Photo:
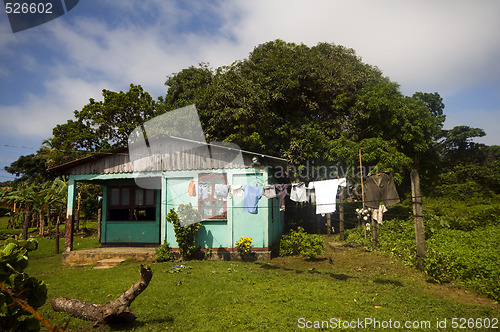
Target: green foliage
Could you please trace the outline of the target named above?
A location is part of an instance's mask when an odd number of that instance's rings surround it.
[[[455,281],[472,288],[496,300],[500,300],[500,287],[498,283],[500,276],[500,249],[497,242],[500,237],[500,228],[497,223],[500,218],[500,205],[497,198],[471,198],[465,201],[447,199],[424,199],[424,216],[427,253],[424,262],[426,273],[433,282],[442,283]],[[393,219],[384,221],[384,225],[379,228],[379,241],[378,250],[399,258],[406,264],[413,267],[417,266],[413,217],[404,220]],[[360,228],[346,231],[348,242],[354,242],[370,247],[370,242],[364,240]]]
[[[446,167],[439,176],[438,183],[433,192],[433,196],[448,196],[455,199],[469,200],[473,197],[478,197],[482,198],[490,196],[494,193],[500,193],[500,159],[497,160],[495,156],[491,156],[492,161],[485,161],[482,163],[465,163]],[[482,154],[484,158],[487,153],[485,148]],[[481,157],[475,159],[477,162]],[[444,160],[445,164],[447,159]]]
[[[355,247],[359,247],[358,246],[362,247],[367,251],[371,251],[372,249],[371,238],[368,231],[367,232],[367,237],[365,240],[364,234],[364,230],[363,226],[357,226],[357,227],[345,230],[345,241],[351,245]]]
[[[417,152],[423,153],[434,148],[433,139],[439,135],[444,118],[442,114],[442,101],[437,93],[431,94],[420,93],[414,97],[406,97],[402,95],[397,84],[389,81],[377,68],[363,63],[353,50],[339,45],[320,43],[313,47],[276,40],[256,46],[247,58],[211,71],[204,63],[198,68],[190,67],[168,78],[165,84],[169,87],[162,107],[167,110],[196,102],[202,124],[209,141],[229,141],[237,144],[242,148],[284,157],[295,166],[305,165],[307,161],[313,161],[318,165],[328,163],[351,165],[351,159],[356,158],[359,145],[366,145],[366,151],[375,146],[378,150],[371,154],[369,163],[373,166],[392,169],[396,177],[406,176]]]
[[[16,182],[30,182],[28,183],[41,182],[51,180],[54,178],[54,175],[49,173],[46,166],[47,159],[42,156],[38,154],[29,154],[31,155],[21,156],[9,166],[4,167],[5,171],[14,175],[18,178]]]
[[[169,261],[173,260],[173,254],[172,249],[169,244],[170,243],[166,242],[155,248],[155,261],[158,262],[162,262]]]
[[[39,153],[45,157],[49,166],[55,166],[88,155],[93,152],[99,152],[113,148],[127,145],[128,137],[134,128],[156,115],[156,101],[139,85],[131,85],[127,92],[116,92],[104,89],[102,91],[103,101],[97,101],[91,97],[88,104],[81,109],[74,112],[75,120],[70,119],[64,124],[58,125],[53,128],[52,137],[45,141],[43,146]]]
[[[213,250],[212,248],[206,248],[205,251],[205,258],[208,259],[212,256]]]
[[[252,239],[250,236],[249,238],[245,237],[241,237],[236,243],[236,247],[238,252],[243,255],[252,253],[251,252],[251,247]]]
[[[496,300],[500,300],[500,286],[498,282],[500,278],[500,249],[498,245],[498,240],[500,237],[500,228],[496,225],[476,228],[472,231],[468,231],[445,229],[434,235],[428,242],[428,247],[433,249],[428,250],[425,264],[426,272],[435,282],[447,282],[453,280],[457,280],[473,287],[477,290],[487,295]]]
[[[12,292],[17,297],[25,301],[32,307],[36,309],[40,307],[45,303],[47,296],[47,290],[45,284],[24,272],[28,265],[28,258],[27,253],[37,249],[38,243],[32,239],[25,241],[21,241],[9,239],[4,242],[5,247],[0,253],[0,283]],[[13,302],[12,297],[6,292],[0,292],[0,330],[31,331],[40,329],[39,322],[28,312]]]
[[[171,209],[167,215],[167,221],[174,225],[174,230],[180,253],[183,259],[188,259],[192,257],[196,250],[195,239],[196,235],[202,224],[198,222],[191,224],[192,221],[201,220],[200,216],[197,210],[192,207],[191,203],[187,204],[180,204],[178,208],[178,212],[175,212],[175,209]],[[181,226],[181,224],[190,224],[187,226]]]
[[[319,235],[306,233],[301,227],[297,231],[291,230],[289,234],[283,235],[280,240],[279,251],[279,256],[286,256],[301,255],[309,258],[313,258],[321,254],[325,249],[325,242]]]

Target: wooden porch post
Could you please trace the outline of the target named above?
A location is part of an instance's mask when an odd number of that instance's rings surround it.
[[[160,203],[160,243],[163,244],[167,242],[167,222],[166,217],[168,212],[167,209],[167,182],[166,175],[162,173],[161,180]]]
[[[65,252],[70,252],[73,248],[73,214],[75,197],[76,189],[76,182],[71,176],[69,177],[68,186],[67,207],[67,211],[65,229]]]

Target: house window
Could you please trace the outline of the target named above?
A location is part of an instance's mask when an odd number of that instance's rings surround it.
[[[217,196],[215,192],[215,188],[216,184],[227,185],[227,179],[226,174],[211,174],[199,174],[198,182],[199,194],[198,209],[202,219],[227,219],[227,199]],[[206,189],[206,194],[204,193]]]
[[[108,221],[156,221],[156,193],[154,190],[144,189],[137,187],[113,187],[109,189],[109,194]]]

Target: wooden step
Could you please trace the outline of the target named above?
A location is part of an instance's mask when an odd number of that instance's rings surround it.
[[[125,259],[117,258],[112,258],[108,259],[105,259],[97,261],[96,266],[92,268],[97,269],[101,269],[110,268],[118,265],[124,261],[125,261]]]

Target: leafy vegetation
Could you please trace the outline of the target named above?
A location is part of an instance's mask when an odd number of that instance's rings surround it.
[[[167,215],[167,221],[173,224],[177,243],[182,259],[187,259],[192,258],[196,250],[195,238],[196,234],[202,225],[201,222],[194,222],[201,219],[201,218],[197,210],[193,208],[191,204],[179,204],[177,213],[175,209],[171,209]],[[186,226],[180,226],[182,225],[188,225]]]
[[[288,256],[299,255],[310,258],[313,258],[319,255],[324,251],[325,247],[325,243],[319,235],[315,234],[310,234],[306,233],[304,229],[299,227],[298,231],[291,230],[289,234],[286,234],[281,237],[279,245],[279,256]]]
[[[0,189],[0,200],[8,205],[10,210],[9,215],[9,226],[13,229],[23,227],[23,238],[27,240],[27,232],[29,227],[37,227],[42,236],[45,231],[45,225],[52,223],[55,227],[57,215],[62,216],[66,205],[67,183],[58,177],[52,181],[39,183],[35,182],[24,185],[16,189],[12,188]],[[51,210],[57,211],[51,214]]]
[[[431,281],[439,283],[458,282],[477,291],[487,295],[493,299],[500,300],[500,287],[498,283],[500,275],[500,249],[498,245],[498,239],[500,235],[500,228],[497,223],[500,218],[500,205],[497,198],[472,200],[468,202],[434,198],[425,200],[424,205],[426,207],[424,220],[425,224],[427,254],[425,260],[425,271]],[[415,245],[414,224],[413,218],[407,219],[395,219],[384,221],[384,225],[379,228],[379,243],[378,250],[399,258],[407,265],[415,267],[417,262]],[[359,243],[367,248],[371,248],[370,236],[365,241],[360,229],[356,228],[348,231],[347,241]]]
[[[40,307],[45,303],[47,296],[47,289],[44,282],[28,275],[25,270],[28,266],[28,252],[36,250],[38,246],[37,240],[19,240],[9,239],[5,241],[3,250],[0,253],[0,284],[2,287],[2,292],[0,292],[0,327],[2,331],[36,331],[40,329],[40,322],[28,312],[24,306],[20,306],[14,299],[19,299],[26,302],[31,308],[36,309]]]
[[[163,262],[173,260],[173,254],[172,249],[169,244],[168,242],[164,242],[164,243],[155,248],[155,261],[158,262]]]

